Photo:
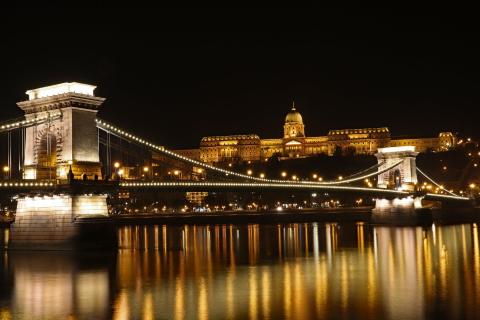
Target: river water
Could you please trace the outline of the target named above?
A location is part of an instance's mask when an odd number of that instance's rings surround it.
[[[419,227],[387,227],[373,226],[359,222],[346,224],[314,223],[268,225],[156,226],[125,226],[118,229],[119,249],[112,252],[54,252],[0,251],[0,319],[303,319],[327,318],[340,319],[368,319],[477,318],[480,310],[480,263],[479,226],[472,224]],[[8,246],[8,230],[0,229],[2,245]]]

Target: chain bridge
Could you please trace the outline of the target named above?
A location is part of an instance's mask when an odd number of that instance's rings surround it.
[[[421,200],[432,200],[447,203],[469,203],[471,199],[447,191],[416,166],[415,146],[380,148],[377,153],[377,164],[339,180],[323,181],[294,181],[256,177],[202,162],[175,152],[97,117],[98,109],[106,99],[94,95],[95,86],[71,82],[26,91],[29,99],[16,104],[24,111],[24,116],[1,124],[0,133],[7,136],[7,165],[4,169],[5,180],[0,181],[0,189],[15,196],[17,201],[16,219],[12,226],[12,238],[19,243],[30,241],[36,237],[49,242],[62,241],[75,235],[77,231],[71,223],[73,218],[107,217],[107,194],[128,190],[156,192],[195,191],[295,190],[302,191],[324,191],[367,195],[376,198],[375,212],[382,214],[393,212],[409,212],[422,207]],[[134,145],[156,159],[174,162],[183,166],[193,173],[202,171],[202,180],[193,174],[189,178],[179,181],[160,181],[151,175],[139,181],[119,179],[112,157],[112,149],[121,148],[123,142]],[[420,192],[416,187],[418,183],[417,174],[439,186],[441,193]],[[358,184],[369,178],[376,178],[377,186],[363,187]],[[59,234],[55,228],[60,222],[65,230]]]

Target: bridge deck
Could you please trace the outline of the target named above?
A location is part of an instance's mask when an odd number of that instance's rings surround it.
[[[356,193],[367,194],[373,196],[392,198],[398,197],[419,196],[429,200],[440,201],[471,201],[466,197],[454,196],[441,194],[421,193],[415,193],[399,190],[379,188],[358,187],[356,186],[311,184],[295,183],[290,182],[280,183],[238,182],[212,182],[198,181],[190,182],[184,181],[180,182],[112,181],[82,181],[76,180],[70,183],[62,180],[52,181],[40,181],[24,180],[22,181],[16,181],[0,182],[0,189],[14,193],[40,193],[44,192],[53,193],[110,193],[117,192],[121,190],[133,190],[139,192],[152,192],[157,191],[166,192],[171,191],[175,192],[198,191],[242,191],[255,190],[268,191],[283,190],[316,192],[321,191],[340,193]]]

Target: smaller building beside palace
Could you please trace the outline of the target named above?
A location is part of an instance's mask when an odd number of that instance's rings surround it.
[[[456,145],[456,136],[450,132],[440,132],[437,137],[421,138],[393,138],[388,127],[350,129],[330,130],[326,136],[307,137],[305,133],[305,127],[302,116],[294,104],[286,116],[283,128],[283,138],[261,139],[257,134],[250,134],[219,136],[210,136],[202,138],[199,149],[177,150],[186,156],[197,159],[207,163],[253,161],[260,161],[275,156],[282,158],[308,157],[323,154],[329,155],[340,154],[375,154],[378,148],[400,146],[415,146],[417,152],[438,151],[445,151]]]

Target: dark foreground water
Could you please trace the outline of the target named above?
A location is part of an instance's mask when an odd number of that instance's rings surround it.
[[[284,319],[342,318],[371,319],[472,318],[480,317],[480,252],[478,227],[474,224],[421,227],[375,227],[360,223],[340,224],[311,223],[303,224],[268,225],[170,226],[127,226],[119,229],[119,250],[109,253],[29,252],[0,252],[0,319]],[[8,241],[8,230],[0,229],[2,242]]]

